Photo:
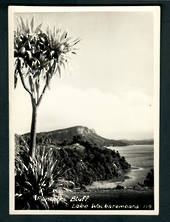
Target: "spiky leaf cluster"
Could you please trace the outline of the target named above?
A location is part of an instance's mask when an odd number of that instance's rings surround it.
[[[66,204],[66,200],[67,196],[63,191],[72,192],[69,188],[71,182],[63,179],[60,179],[60,175],[55,173],[56,171],[59,172],[58,166],[57,165],[57,161],[54,157],[53,150],[51,149],[46,149],[46,147],[37,147],[35,158],[28,157],[30,160],[27,165],[26,163],[28,153],[22,154],[23,149],[20,145],[20,149],[16,152],[15,165],[15,199],[16,209],[52,209],[56,207],[60,203]]]
[[[71,54],[75,54],[75,45],[79,42],[79,38],[74,40],[72,38],[68,37],[68,33],[59,29],[54,28],[53,30],[48,29],[45,31],[42,30],[42,23],[35,28],[33,17],[30,23],[27,20],[25,23],[21,17],[18,21],[17,29],[14,33],[14,46],[15,68],[15,76],[14,74],[15,82],[15,88],[16,86],[19,75],[23,85],[26,90],[33,96],[37,103],[43,93],[44,88],[40,94],[40,85],[42,85],[41,81],[43,80],[45,87],[49,85],[49,82],[53,75],[58,72],[60,76],[61,72],[61,66],[66,67],[65,66],[69,59]],[[28,86],[26,83],[25,78],[28,78]]]

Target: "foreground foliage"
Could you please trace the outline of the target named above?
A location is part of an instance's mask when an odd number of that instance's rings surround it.
[[[69,181],[73,181],[77,187],[81,187],[84,185],[88,185],[95,181],[114,179],[122,176],[126,170],[130,169],[130,164],[128,164],[124,157],[120,156],[118,151],[111,150],[105,147],[100,147],[96,144],[85,141],[81,141],[81,145],[75,139],[74,144],[61,146],[57,145],[58,146],[47,143],[43,142],[43,144],[39,143],[39,146],[46,146],[49,150],[51,147],[53,154],[53,161],[57,160],[57,168],[54,168],[53,174],[58,177],[58,173],[60,173],[60,177],[64,178],[64,179]],[[20,137],[16,137],[16,138],[21,144]]]
[[[69,187],[75,185],[71,181],[67,181],[61,178],[60,177],[58,168],[57,164],[57,160],[54,160],[54,157],[52,149],[48,149],[44,146],[45,147],[37,147],[36,152],[35,158],[33,160],[29,155],[29,150],[26,143],[23,139],[21,144],[16,145],[15,173],[15,205],[16,209],[54,209],[58,206],[66,205],[67,204],[66,200],[67,196],[65,195],[65,191],[70,191]],[[58,174],[54,174],[54,172],[58,172]]]

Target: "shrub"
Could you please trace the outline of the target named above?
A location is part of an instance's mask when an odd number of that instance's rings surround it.
[[[68,188],[71,182],[65,180],[60,178],[59,175],[54,174],[54,171],[57,171],[57,160],[54,160],[53,149],[48,149],[44,146],[45,147],[37,147],[36,152],[35,158],[33,160],[26,152],[24,157],[18,153],[16,154],[15,165],[15,205],[16,209],[55,209],[58,204],[63,205],[67,204],[66,201],[67,196],[65,194],[64,190],[69,190]],[[25,163],[25,159],[26,155],[29,159],[29,163]]]
[[[117,185],[115,189],[118,190],[123,190],[124,188],[124,186],[118,185]]]
[[[147,175],[145,180],[144,181],[144,185],[149,187],[153,187],[154,185],[154,171],[152,168],[149,173]]]

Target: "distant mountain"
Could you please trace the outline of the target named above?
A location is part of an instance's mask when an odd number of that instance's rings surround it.
[[[57,130],[54,131],[37,133],[37,143],[43,143],[57,145],[69,145],[73,144],[78,143],[82,145],[86,144],[97,145],[98,147],[103,146],[123,146],[128,145],[125,141],[108,139],[100,136],[93,130],[83,126],[76,126],[74,127],[73,127]],[[24,137],[28,142],[29,138],[29,134],[23,134]]]
[[[97,147],[108,146],[117,146],[138,145],[147,145],[152,144],[154,143],[153,139],[143,140],[117,140],[109,139],[99,136],[95,131],[95,130],[82,126],[76,126],[72,127],[63,129],[46,132],[43,132],[37,133],[37,143],[41,143],[57,145],[69,145],[77,143],[82,144],[80,145],[91,144],[92,146],[96,145]],[[24,134],[23,137],[27,140],[25,141],[29,142],[29,134]]]
[[[148,139],[146,140],[119,140],[122,142],[126,143],[128,145],[153,145],[154,144],[154,140],[152,139]]]

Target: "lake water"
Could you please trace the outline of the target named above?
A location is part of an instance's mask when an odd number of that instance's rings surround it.
[[[109,181],[94,182],[91,186],[89,186],[90,189],[103,188],[113,188],[117,186],[119,184],[124,186],[127,187],[133,186],[139,182],[143,182],[147,174],[153,166],[153,155],[154,157],[153,150],[153,145],[130,145],[132,146],[116,147],[118,148],[112,147],[108,147],[113,150],[118,150],[121,156],[124,156],[127,161],[127,162],[131,164],[131,170],[125,174],[126,178],[128,178],[123,181],[119,181],[115,182]]]

